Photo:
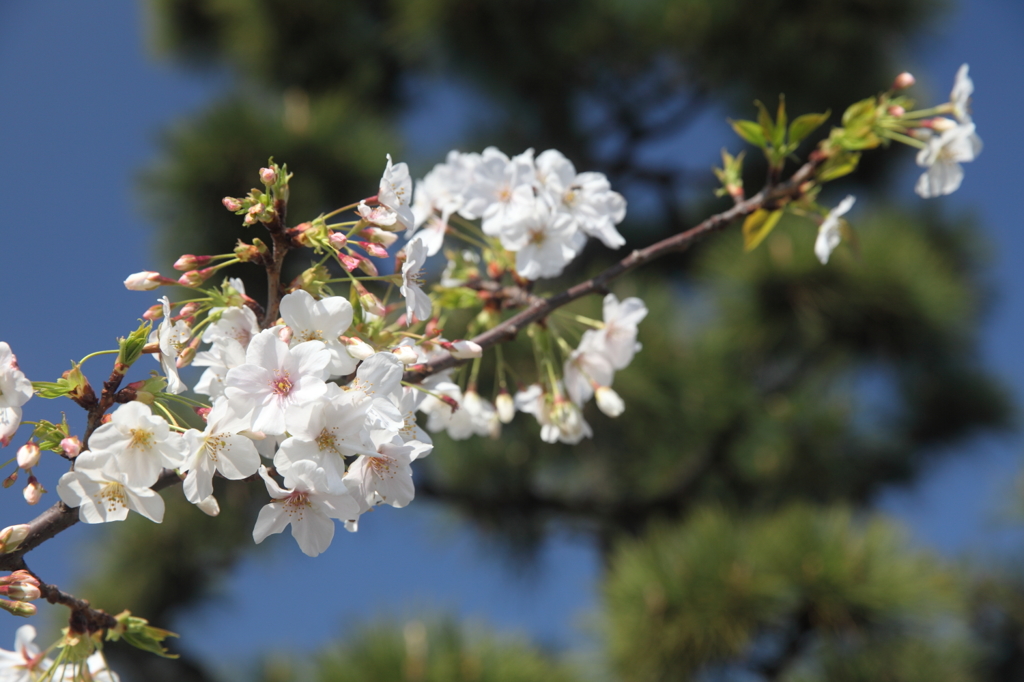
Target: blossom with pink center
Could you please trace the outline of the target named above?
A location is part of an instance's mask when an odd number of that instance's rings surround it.
[[[246,352],[246,363],[228,371],[225,381],[225,395],[236,414],[243,415],[251,412],[252,422],[250,430],[272,435],[283,434],[287,429],[286,412],[289,407],[304,405],[318,399],[325,393],[331,355],[321,341],[306,341],[291,348],[272,330],[264,330],[254,338]]]
[[[248,429],[248,420],[235,414],[231,409],[226,399],[215,402],[208,416],[205,430],[201,432],[192,428],[182,435],[187,448],[187,455],[184,463],[180,468],[180,473],[188,473],[182,486],[186,497],[192,504],[199,504],[213,495],[213,477],[216,471],[229,480],[239,480],[256,473],[260,464],[260,457],[252,440],[239,433]]]
[[[317,556],[328,548],[334,536],[334,523],[332,519],[355,520],[360,512],[360,506],[347,491],[337,494],[328,491],[325,471],[309,460],[301,460],[291,465],[285,473],[283,488],[270,476],[266,468],[261,465],[259,472],[273,501],[261,509],[253,531],[254,541],[258,544],[270,535],[282,532],[287,526],[291,525],[293,535],[302,551],[309,556]]]
[[[414,488],[410,462],[429,453],[433,446],[415,441],[403,442],[397,437],[394,442],[380,443],[377,454],[372,456],[360,456],[350,467],[344,481],[353,494],[370,506],[385,503],[397,508],[404,507],[414,499]]]
[[[390,154],[387,154],[387,164],[379,185],[378,198],[379,203],[394,211],[397,216],[397,222],[403,227],[399,229],[409,229],[414,226],[415,218],[412,210],[413,188],[407,165],[403,163],[393,164]]]

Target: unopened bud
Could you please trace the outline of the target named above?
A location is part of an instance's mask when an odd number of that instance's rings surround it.
[[[142,271],[131,275],[124,281],[124,285],[128,290],[137,291],[148,291],[153,290],[165,284],[173,284],[175,281],[161,276],[158,272],[148,271]]]
[[[194,409],[195,413],[205,421],[207,421],[209,413],[213,410],[209,407],[196,407]]]
[[[383,316],[386,312],[384,307],[379,298],[370,292],[359,282],[355,280],[354,285],[357,291],[359,300],[364,310],[374,315]]]
[[[196,356],[197,352],[196,348],[191,345],[182,351],[181,351],[178,356],[175,364],[178,369],[184,368],[190,364]],[[196,341],[200,340],[197,336]]]
[[[14,472],[4,479],[2,485],[4,489],[9,488],[15,484],[18,478],[18,472],[16,469]]]
[[[360,257],[359,268],[361,271],[370,276],[375,277],[379,274],[377,269],[373,262],[367,258]]]
[[[454,414],[459,408],[459,403],[452,397],[448,395],[439,395],[440,400],[450,407],[453,413]]]
[[[389,247],[396,242],[398,238],[397,234],[376,228],[370,228],[363,229],[362,234],[373,243],[382,245],[384,248]]]
[[[259,173],[261,181],[264,184],[269,186],[275,184],[278,176],[274,168],[261,168]]]
[[[595,395],[597,406],[604,414],[610,417],[617,417],[621,415],[625,408],[624,402],[618,394],[612,389],[606,386],[600,386],[596,388]]]
[[[9,575],[0,579],[0,594],[16,601],[32,601],[40,598],[41,594],[39,589],[40,585],[38,579],[26,570],[17,570]]]
[[[70,458],[76,457],[80,454],[82,445],[80,439],[76,436],[70,436],[61,440],[60,445],[66,456]]]
[[[358,360],[365,360],[375,354],[375,350],[363,340],[356,337],[339,337],[339,340],[346,344],[346,349],[350,356]]]
[[[219,515],[220,511],[219,505],[216,499],[212,494],[200,502],[195,505],[207,515],[211,517],[215,517]]]
[[[467,359],[478,358],[482,356],[483,349],[480,345],[472,341],[466,340],[458,340],[453,342],[442,342],[440,345],[451,353],[454,358],[461,359]]]
[[[899,105],[890,105],[887,110],[890,115],[898,118],[903,117],[906,113],[905,108]]]
[[[410,365],[416,363],[418,359],[418,357],[414,349],[409,346],[399,346],[392,349],[391,352],[401,361],[403,365]]]
[[[150,307],[144,314],[143,319],[150,321],[160,320],[163,316],[163,308],[162,304],[157,304]]]
[[[361,259],[357,257],[343,253],[338,253],[337,257],[341,265],[347,272],[351,272],[359,266]]]
[[[893,86],[893,90],[902,90],[910,87],[914,85],[916,81],[915,77],[910,72],[903,72],[894,79]]]
[[[246,244],[240,240],[233,251],[236,257],[243,262],[249,262],[255,258],[259,257],[260,253],[256,246],[250,244]]]
[[[355,243],[366,251],[368,255],[377,258],[386,258],[388,254],[387,250],[378,244],[365,241],[356,241]]]
[[[957,127],[957,123],[951,119],[944,117],[937,117],[923,122],[923,126],[930,128],[935,131],[941,133],[951,130]]]
[[[18,601],[9,601],[0,599],[0,607],[15,616],[28,617],[34,616],[37,611],[35,604]]]
[[[515,408],[513,398],[506,390],[502,390],[496,397],[495,402],[496,412],[501,423],[506,424],[510,423],[513,419],[515,414]]]
[[[8,553],[14,551],[28,535],[31,527],[27,524],[16,524],[18,525],[9,526],[0,531],[0,553]]]
[[[41,451],[38,445],[33,441],[28,441],[17,451],[17,463],[19,468],[28,470],[37,465],[40,459]]]
[[[226,209],[233,212],[237,212],[243,210],[243,205],[242,201],[236,198],[232,197],[225,197],[222,199],[222,203]]]
[[[294,333],[291,327],[285,326],[278,331],[278,336],[282,341],[286,343],[290,343],[294,335]]]
[[[39,502],[44,491],[36,476],[30,476],[23,492],[25,501],[30,505],[34,505]]]
[[[173,265],[174,269],[181,271],[188,271],[203,267],[209,264],[212,259],[212,256],[197,256],[190,254],[184,254]]]
[[[216,267],[210,267],[199,270],[193,270],[185,273],[176,281],[179,285],[192,288],[197,287],[207,280],[216,271]]]
[[[332,231],[329,236],[328,239],[332,246],[338,249],[341,249],[345,247],[348,241],[347,236],[340,232],[334,232]]]
[[[200,303],[194,301],[186,304],[180,309],[178,316],[175,317],[174,321],[191,317],[200,309]]]

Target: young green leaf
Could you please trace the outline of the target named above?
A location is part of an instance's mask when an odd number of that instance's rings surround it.
[[[783,210],[768,211],[767,209],[759,209],[747,217],[742,228],[745,250],[749,252],[758,246],[774,228],[782,217]]]

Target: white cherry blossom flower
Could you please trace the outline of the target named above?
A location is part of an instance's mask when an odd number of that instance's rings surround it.
[[[379,444],[377,455],[360,457],[351,465],[344,481],[354,495],[364,500],[367,505],[373,506],[383,503],[398,508],[404,507],[414,499],[414,488],[410,463],[433,447],[416,441],[402,442],[399,438],[396,442]]]
[[[0,443],[6,445],[20,425],[22,417],[22,406],[33,396],[33,388],[31,383],[19,369],[15,356],[6,342],[0,341]]]
[[[574,403],[560,396],[551,396],[538,384],[534,384],[526,389],[517,393],[515,397],[515,405],[518,410],[534,415],[541,427],[541,439],[548,443],[563,442],[569,444],[576,444],[585,437],[592,437],[592,431],[583,417],[579,407]]]
[[[610,184],[604,174],[595,172],[577,173],[573,164],[559,151],[552,149],[541,153],[536,159],[537,176],[545,196],[555,211],[570,215],[583,232],[599,239],[609,248],[617,249],[624,244],[625,240],[615,227],[625,217],[626,203],[622,195],[611,190]]]
[[[198,352],[192,364],[196,366],[203,366],[207,367],[194,388],[194,392],[206,395],[214,400],[224,395],[224,384],[228,371],[233,368],[245,364],[246,358],[246,351],[242,344],[233,338],[218,338],[210,349]]]
[[[42,678],[44,674],[52,665],[52,661],[45,656],[34,642],[37,633],[33,625],[23,625],[17,629],[15,636],[14,651],[0,650],[0,679],[4,682],[31,682]]]
[[[403,163],[393,164],[390,154],[388,154],[386,167],[379,185],[378,196],[379,203],[389,208],[397,214],[397,221],[406,229],[412,228],[415,222],[411,206],[413,197],[413,188],[407,165]]]
[[[969,102],[974,90],[974,85],[972,80],[968,74],[969,69],[968,64],[964,63],[958,70],[950,96],[950,102],[952,106],[954,115],[960,123],[972,123],[968,108]]]
[[[164,503],[161,497],[147,486],[132,484],[125,473],[112,475],[95,468],[77,468],[59,478],[57,489],[58,495],[67,506],[79,509],[79,517],[83,522],[91,524],[126,520],[129,511],[134,511],[157,523],[161,523],[164,515]],[[88,454],[83,452],[76,460],[76,464]]]
[[[290,406],[306,404],[321,397],[326,390],[327,367],[332,358],[322,341],[303,342],[290,349],[272,330],[264,330],[254,338],[246,352],[246,363],[228,371],[225,382],[225,395],[236,414],[248,414],[251,410],[253,421],[250,430],[263,432],[267,435],[280,435],[287,430],[286,411]]]
[[[597,330],[589,330],[584,333],[579,345],[564,363],[563,377],[567,392],[573,402],[582,407],[594,394],[594,386],[610,386],[614,376],[614,369],[611,361],[605,352],[605,347]]]
[[[182,486],[186,497],[192,504],[199,504],[213,495],[213,477],[216,471],[229,480],[239,480],[256,473],[260,465],[260,457],[252,440],[239,433],[249,428],[249,418],[235,415],[225,398],[215,402],[207,417],[206,429],[202,432],[192,428],[182,435],[187,448],[186,460],[179,470],[187,474]]]
[[[421,288],[422,269],[427,259],[427,249],[425,243],[420,239],[411,239],[405,247],[406,259],[402,266],[402,284],[399,290],[406,300],[406,320],[408,325],[412,325],[417,319],[421,321],[430,319],[432,309],[432,303],[429,297]]]
[[[465,191],[465,202],[459,212],[469,219],[482,218],[482,229],[488,236],[500,236],[511,223],[517,220],[519,214],[530,211],[536,202],[532,185],[535,174],[532,149],[510,159],[496,147],[487,147],[481,155],[475,168],[472,181]]]
[[[289,415],[291,436],[282,442],[274,458],[274,465],[284,474],[296,462],[303,460],[312,461],[326,472],[328,490],[332,492],[343,492],[342,480],[346,472],[345,458],[362,454],[373,455],[377,451],[368,431],[366,413],[372,402],[357,400],[353,393],[342,391],[336,384],[328,384],[328,391],[324,398],[308,405],[290,408],[293,413]]]
[[[89,440],[90,451],[83,452],[75,459],[76,471],[88,469],[102,470],[108,479],[114,480],[123,474],[129,486],[147,488],[155,484],[163,468],[174,469],[182,465],[185,454],[185,445],[180,434],[171,431],[166,419],[153,414],[149,406],[136,400],[120,406],[113,412],[110,422],[97,428]]]
[[[302,551],[309,556],[316,557],[328,548],[334,536],[334,519],[346,520],[358,517],[361,507],[347,491],[341,494],[328,492],[325,471],[310,461],[303,460],[293,464],[285,474],[283,489],[270,475],[265,467],[261,466],[259,472],[273,501],[262,508],[258,516],[253,532],[254,541],[258,544],[270,535],[282,532],[290,524],[293,535]]]
[[[366,415],[368,427],[372,430],[384,430],[396,433],[404,426],[404,419],[397,406],[401,402],[402,394],[401,384],[404,368],[401,362],[395,354],[387,352],[373,354],[359,366],[355,379],[342,389],[353,394],[354,401],[370,400]]]
[[[604,327],[600,329],[595,344],[599,344],[615,369],[620,370],[629,365],[634,355],[642,347],[636,340],[638,331],[637,326],[647,315],[648,310],[640,298],[631,297],[619,302],[615,294],[607,294],[603,302],[603,315]]]
[[[565,266],[574,259],[585,241],[571,216],[564,213],[553,213],[547,207],[537,206],[533,211],[523,214],[499,236],[505,249],[516,252],[516,269],[521,276],[532,280],[555,277],[561,274]]]
[[[848,195],[829,213],[820,225],[814,247],[815,254],[822,264],[827,264],[831,253],[837,247],[841,240],[840,218],[851,209],[855,201],[855,196]]]
[[[975,132],[975,123],[969,122],[957,125],[938,134],[932,134],[927,141],[927,146],[919,152],[916,159],[917,165],[927,169],[920,177],[914,191],[923,198],[931,198],[952,193],[960,187],[963,177],[961,163],[973,161],[982,149],[982,142]]]
[[[344,297],[334,296],[317,300],[304,290],[298,290],[283,297],[280,305],[281,315],[285,322],[292,332],[291,348],[308,341],[318,341],[323,342],[331,357],[328,367],[331,376],[345,376],[355,370],[358,362],[348,351],[347,347],[339,338],[351,325],[354,315],[352,306]]]
[[[167,379],[167,392],[174,394],[182,393],[188,387],[179,379],[177,361],[180,355],[188,346],[191,335],[191,330],[183,320],[172,322],[171,317],[171,309],[169,299],[165,296],[159,300],[163,307],[163,319],[160,325],[149,336],[148,343],[158,343],[160,352],[154,356],[161,366]]]
[[[259,333],[260,329],[255,313],[247,307],[232,307],[221,310],[219,319],[207,327],[202,336],[202,342],[213,343],[223,339],[231,339],[237,341],[243,349],[247,348],[252,338]]]

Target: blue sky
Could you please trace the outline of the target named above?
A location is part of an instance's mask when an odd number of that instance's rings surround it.
[[[0,152],[4,161],[4,210],[0,218],[0,291],[4,292],[0,339],[9,342],[30,379],[51,380],[68,366],[66,361],[112,345],[153,301],[121,286],[126,274],[153,267],[153,231],[139,208],[135,175],[156,153],[158,132],[182,116],[198,109],[226,83],[224,76],[180,72],[147,56],[138,4],[134,0],[82,3],[53,0],[9,0],[0,5]],[[509,570],[464,525],[429,505],[415,504],[407,510],[375,512],[357,535],[338,534],[329,553],[314,560],[302,555],[287,536],[270,551],[242,563],[224,598],[181,627],[183,647],[209,655],[221,651],[240,659],[269,648],[309,650],[349,625],[383,612],[398,616],[443,610],[491,623],[501,630],[521,630],[554,645],[571,645],[586,638],[581,625],[596,602],[597,554],[581,540],[557,535],[545,545],[537,570],[520,576]],[[949,214],[975,216],[993,244],[990,279],[998,296],[984,333],[984,358],[1020,396],[1024,395],[1024,269],[1019,267],[1024,251],[1019,215],[1019,160],[1024,149],[1024,42],[1024,8],[1015,0],[969,0],[906,48],[907,65],[927,92],[944,98],[958,65],[967,61],[975,81],[974,117],[986,146],[957,194],[939,201]],[[909,523],[916,541],[951,555],[968,550],[1005,553],[1024,548],[1024,535],[998,521],[998,512],[1010,498],[1019,467],[1020,441],[1008,438],[971,444],[983,454],[970,460],[951,458],[930,470],[913,490],[891,491],[880,504]],[[275,615],[275,628],[245,628],[264,619],[266,607],[247,596],[287,569],[295,585],[337,576],[338,600]],[[33,568],[58,585],[70,583],[99,529],[78,526],[31,555]],[[717,117],[679,141],[710,166],[729,132]],[[18,486],[0,494],[0,526],[22,521],[35,514],[22,503]],[[916,171],[908,166],[903,185],[891,189],[894,201],[918,201],[912,192]],[[35,400],[28,405],[27,416],[56,419],[58,406]],[[0,647],[10,646],[18,621],[0,617]],[[53,490],[59,466],[43,473]],[[357,589],[362,578],[373,580],[374,590]],[[408,130],[415,132],[424,120],[411,119]]]

